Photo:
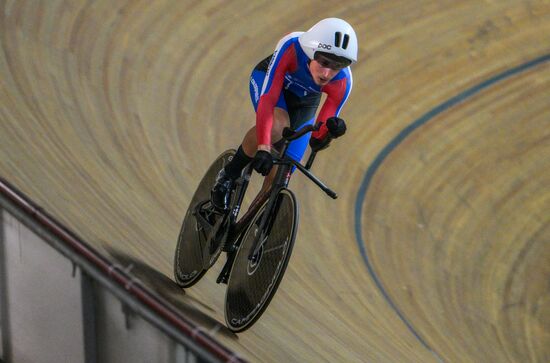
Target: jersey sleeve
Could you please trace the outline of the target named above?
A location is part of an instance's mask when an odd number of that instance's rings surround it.
[[[297,67],[297,63],[295,46],[291,39],[285,37],[278,43],[269,66],[267,72],[263,85],[257,109],[256,118],[256,129],[258,145],[271,145],[271,130],[273,125],[274,109],[280,96],[284,81],[285,73],[294,71]]]
[[[348,67],[345,72],[345,76],[341,78],[331,82],[321,90],[327,94],[327,97],[318,115],[317,122],[324,122],[320,129],[312,134],[313,138],[320,140],[324,139],[328,132],[328,130],[325,123],[328,118],[335,116],[339,116],[341,110],[348,98],[352,88],[352,79],[351,72]]]

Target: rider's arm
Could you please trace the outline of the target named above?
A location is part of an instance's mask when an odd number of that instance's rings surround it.
[[[319,113],[317,122],[324,122],[320,129],[312,134],[313,139],[322,140],[326,137],[328,130],[325,123],[328,118],[335,116],[339,116],[341,109],[347,100],[352,88],[352,82],[351,73],[348,69],[349,74],[342,78],[331,82],[327,85],[323,87],[322,91],[326,93],[327,97]]]
[[[285,73],[289,71],[293,71],[297,66],[296,55],[294,45],[284,38],[279,43],[273,57],[267,72],[259,102],[256,115],[256,129],[258,144],[258,150],[264,150],[269,151],[271,147],[271,130],[273,125],[274,109],[280,96],[283,85]]]

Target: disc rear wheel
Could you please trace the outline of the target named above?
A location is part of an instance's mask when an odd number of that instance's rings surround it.
[[[197,188],[190,203],[184,218],[182,224],[178,237],[174,260],[174,275],[176,283],[182,287],[189,287],[196,283],[206,272],[208,267],[212,265],[219,256],[221,252],[221,248],[217,248],[213,249],[212,246],[207,246],[209,234],[208,225],[214,226],[221,216],[215,212],[210,203],[210,192],[215,182],[218,173],[232,158],[236,150],[227,150],[216,159],[205,174]],[[200,216],[201,221],[197,220]]]

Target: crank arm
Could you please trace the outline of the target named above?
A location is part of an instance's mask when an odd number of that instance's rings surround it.
[[[203,207],[208,202],[204,202],[198,204],[193,212],[193,214],[198,224],[205,232],[208,236],[210,234],[213,227],[213,226],[206,218],[205,219],[201,213],[201,211]]]

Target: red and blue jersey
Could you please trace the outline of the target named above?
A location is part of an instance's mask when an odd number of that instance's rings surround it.
[[[302,32],[295,32],[286,36],[279,41],[270,62],[260,95],[257,111],[256,122],[258,145],[271,145],[271,130],[273,123],[273,111],[283,89],[288,90],[300,98],[312,93],[325,93],[327,97],[318,115],[317,121],[325,122],[328,117],[338,116],[350,93],[352,86],[352,75],[349,67],[343,69],[326,85],[320,86],[315,83],[309,69],[310,58],[304,53],[299,43],[298,38]],[[317,139],[323,139],[328,131],[324,123],[320,130],[311,135]]]

